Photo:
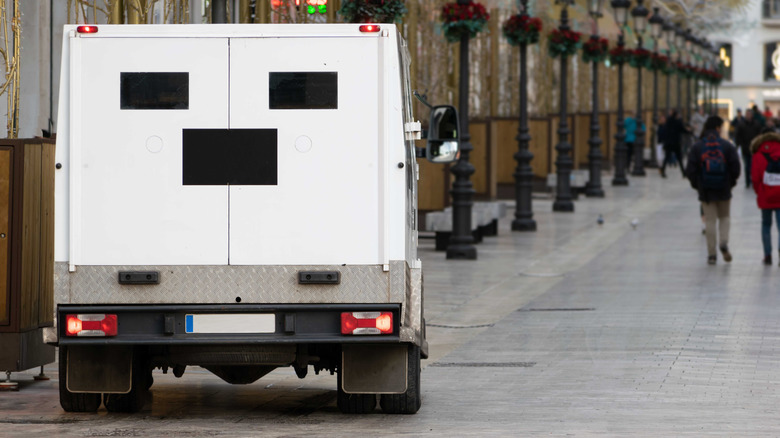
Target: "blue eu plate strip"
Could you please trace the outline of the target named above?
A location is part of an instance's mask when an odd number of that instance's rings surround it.
[[[185,329],[186,333],[193,333],[193,315],[189,314],[185,316]]]

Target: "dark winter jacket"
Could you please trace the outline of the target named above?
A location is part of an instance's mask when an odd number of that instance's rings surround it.
[[[751,142],[759,135],[762,128],[758,121],[754,119],[749,121],[746,119],[742,119],[736,127],[735,142],[738,147],[742,148],[743,152],[749,155]]]
[[[780,186],[772,185],[765,185],[764,180],[764,173],[768,163],[764,153],[768,154],[774,161],[780,159],[780,136],[776,133],[766,133],[755,138],[751,145],[751,150],[753,154],[751,175],[754,189],[757,195],[757,204],[760,209],[780,209]]]
[[[718,133],[714,131],[703,132],[702,139],[696,142],[690,149],[685,173],[690,182],[691,186],[699,192],[699,200],[706,203],[713,201],[723,201],[731,199],[731,190],[736,184],[741,172],[741,167],[738,155],[735,147],[728,141],[720,137]],[[726,163],[726,170],[729,184],[725,188],[716,190],[700,188],[701,184],[702,166],[702,150],[706,142],[711,142],[716,140],[722,147]]]
[[[666,143],[666,131],[667,131],[665,122],[662,124],[658,124],[657,129],[657,140],[656,138],[657,143],[664,144]]]
[[[675,118],[669,117],[665,125],[665,136],[664,134],[665,141],[664,145],[667,147],[671,147],[680,146],[683,133],[686,132],[685,127],[682,122],[679,118]]]

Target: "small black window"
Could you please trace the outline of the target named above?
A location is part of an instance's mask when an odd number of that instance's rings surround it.
[[[338,72],[271,72],[269,76],[269,109],[338,109]]]
[[[121,98],[120,109],[125,110],[185,110],[189,108],[189,72],[156,72],[132,73],[122,72],[120,78]]]

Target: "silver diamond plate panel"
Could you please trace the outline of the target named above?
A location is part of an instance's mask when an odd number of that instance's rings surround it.
[[[404,297],[403,291],[398,295],[390,293],[390,273],[384,272],[381,265],[359,266],[77,266],[76,271],[71,273],[67,272],[67,264],[58,264],[55,275],[58,303],[83,304],[125,304],[148,303],[152,304],[207,303],[235,303],[238,296],[242,303],[371,303],[402,302]],[[298,285],[298,272],[302,270],[330,270],[341,271],[341,285]],[[160,285],[119,285],[118,280],[118,271],[160,271]],[[403,276],[403,264],[400,270]]]
[[[401,331],[401,341],[412,342],[418,345],[422,345],[423,292],[422,269],[416,269],[407,267],[407,271],[408,287],[406,293],[405,308],[408,309],[405,313],[404,320],[404,326]]]
[[[390,300],[394,302],[400,302],[404,299],[406,288],[405,278],[406,261],[390,261]]]

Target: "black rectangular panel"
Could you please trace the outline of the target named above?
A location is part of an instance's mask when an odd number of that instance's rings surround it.
[[[269,77],[269,109],[338,109],[338,72],[270,72]]]
[[[183,129],[183,185],[277,185],[278,164],[277,129]]]
[[[121,92],[120,107],[123,110],[185,110],[189,108],[189,72],[140,72],[136,73],[122,72],[120,76],[120,88]]]

